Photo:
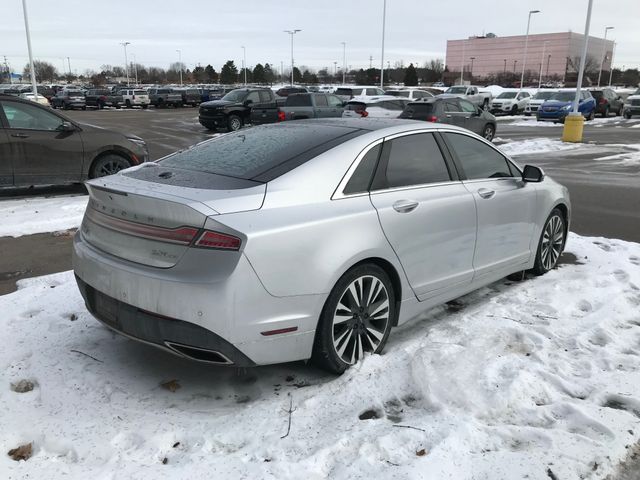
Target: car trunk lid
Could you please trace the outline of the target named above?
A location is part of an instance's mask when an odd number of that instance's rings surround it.
[[[194,172],[160,167],[156,164],[147,164],[138,168],[130,169],[124,173],[87,182],[90,199],[81,227],[81,234],[88,243],[99,249],[116,257],[137,263],[160,268],[169,268],[177,264],[186,251],[203,237],[205,223],[209,217],[230,213],[259,209],[262,205],[266,189],[265,184],[248,180],[237,179],[199,172]]]

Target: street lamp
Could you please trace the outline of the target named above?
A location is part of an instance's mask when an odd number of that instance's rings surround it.
[[[246,59],[246,50],[245,46],[241,46],[241,47],[243,50],[243,61],[244,81],[244,86],[248,85],[247,84],[247,78]]]
[[[180,49],[176,49],[177,54],[178,52],[179,60],[179,66],[180,71],[179,73],[180,83],[181,87],[183,85],[182,70],[181,54],[181,50]]]
[[[346,84],[345,80],[346,72],[346,42],[341,42],[341,43],[343,46],[343,75],[342,84],[344,85]]]
[[[474,61],[476,57],[470,57],[471,63],[471,68],[470,72],[471,78],[471,82],[473,82],[473,67]]]
[[[334,63],[334,73],[333,78],[334,76],[334,82],[337,75],[337,61],[332,62]]]
[[[36,99],[38,98],[35,71],[33,61],[31,44],[27,10],[26,0],[22,0],[25,28],[27,40],[28,52],[29,56],[30,72],[32,87],[32,91]]]
[[[546,47],[549,42],[550,41],[545,41],[543,45],[543,49],[541,59],[539,77],[539,82],[538,87],[540,90],[542,77],[542,72],[544,60],[545,53]]]
[[[524,85],[524,78],[526,62],[527,49],[528,45],[528,38],[529,34],[530,22],[532,14],[540,13],[540,10],[533,10],[529,11],[528,18],[526,34],[525,41],[524,55],[522,67],[522,72],[520,86],[520,91]]]
[[[462,85],[464,82],[463,76],[464,72],[464,62],[465,54],[466,40],[463,40],[462,52],[461,63],[461,67],[460,84]]]
[[[294,48],[294,35],[297,33],[303,31],[299,29],[294,29],[292,30],[285,30],[284,32],[289,34],[291,37],[291,85],[293,85],[294,81],[294,54],[293,56]]]
[[[383,89],[384,87],[384,52],[385,38],[386,16],[386,0],[383,0],[383,11],[382,34],[381,58],[381,60],[380,88]]]
[[[504,59],[504,68],[503,73],[507,74],[506,73],[506,69],[507,59]]]
[[[127,50],[127,45],[128,45],[132,44],[129,42],[121,42],[120,44],[124,47],[125,63],[125,70],[127,81],[127,86],[130,86],[129,73],[128,65]]]
[[[613,59],[615,51],[616,44],[614,40],[612,55],[610,67],[610,73],[608,86],[611,87],[612,82],[613,64]]]
[[[606,27],[605,26],[604,44],[603,48],[603,52],[599,71],[598,80],[597,86],[600,87],[601,77],[603,67],[606,56],[606,42],[607,34],[609,30],[614,29],[614,27],[610,26]]]
[[[514,60],[514,64],[513,71],[515,75],[516,70],[517,60]]]
[[[138,80],[137,63],[135,54],[133,54],[133,64],[135,76],[135,85],[138,86]]]

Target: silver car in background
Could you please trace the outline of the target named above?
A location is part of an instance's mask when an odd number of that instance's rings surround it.
[[[310,359],[330,371],[341,372],[367,354],[381,352],[393,327],[434,306],[453,299],[510,274],[529,269],[540,275],[554,268],[563,249],[571,215],[568,191],[533,166],[521,169],[486,140],[459,127],[402,120],[364,119],[301,120],[257,127],[214,138],[158,161],[87,182],[90,200],[82,225],[75,237],[73,262],[79,288],[91,313],[105,325],[125,335],[195,360],[220,364],[249,366]]]

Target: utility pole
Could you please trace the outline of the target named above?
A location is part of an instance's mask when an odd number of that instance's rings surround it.
[[[334,82],[335,80],[336,75],[337,77],[337,61],[332,62],[334,63],[334,73],[333,78],[334,76]]]
[[[137,63],[135,54],[133,54],[133,64],[135,75],[135,81],[136,87],[138,84],[138,80]]]
[[[545,53],[547,44],[550,42],[546,40],[543,44],[543,49],[542,53],[540,66],[539,77],[538,89],[542,88],[541,87],[542,75],[542,71],[544,60]]]
[[[8,63],[7,58],[8,57],[4,56],[4,63],[7,74],[9,78],[9,83],[12,84],[12,77],[11,70]]]
[[[504,59],[504,68],[503,73],[506,74],[506,69],[507,59]]]
[[[294,50],[294,35],[297,33],[303,31],[299,29],[294,29],[292,30],[285,30],[284,32],[289,34],[291,37],[291,85],[295,84],[294,83],[294,54],[293,56]]]
[[[283,61],[281,61],[281,68],[280,73],[281,71],[280,80],[283,84],[284,82],[284,74],[283,65]]]
[[[373,56],[370,56],[369,61],[370,59],[370,65],[369,67],[371,70],[372,66]]]
[[[609,30],[614,29],[614,27],[608,26],[609,27],[605,27],[605,31],[604,42],[603,51],[600,68],[599,70],[598,81],[597,86],[600,87],[601,77],[603,67],[605,59],[606,59],[606,42],[607,34]]]
[[[247,84],[247,76],[246,57],[246,50],[245,46],[241,46],[241,47],[243,50],[243,61],[244,81],[244,85],[246,88]]]
[[[180,84],[182,87],[183,83],[182,71],[181,52],[181,51],[182,50],[178,49],[175,51],[178,53],[179,57],[179,65],[180,71],[179,75],[180,79]]]
[[[66,57],[67,59],[69,71],[69,78],[71,78],[72,74],[72,70],[70,64],[70,57]]]
[[[346,42],[341,42],[343,46],[343,67],[342,84],[345,85],[346,83]]]
[[[121,42],[123,43],[119,43],[124,46],[125,64],[125,70],[127,81],[127,86],[130,86],[129,73],[129,68],[127,54],[127,45],[130,45],[130,42]]]
[[[526,32],[524,52],[522,68],[522,72],[520,86],[521,91],[524,86],[524,78],[526,63],[526,59],[528,43],[529,30],[530,26],[530,22],[532,14],[540,13],[540,10],[530,10],[528,16],[527,28]]]
[[[386,0],[383,0],[383,13],[382,32],[382,36],[381,59],[381,65],[380,84],[380,88],[383,89],[384,87],[384,51],[385,39],[386,17]]]
[[[26,0],[22,0],[25,28],[27,40],[28,52],[29,56],[30,72],[32,87],[32,92],[37,100],[38,97],[36,79],[34,66],[32,52],[30,34],[29,26],[28,21],[28,15],[27,11]]]
[[[466,40],[463,40],[462,50],[461,65],[460,85],[464,85],[464,62],[465,56]]]
[[[612,55],[610,67],[610,73],[608,86],[611,87],[612,82],[613,64],[613,59],[615,51],[616,44],[615,40],[614,42],[612,51]]]

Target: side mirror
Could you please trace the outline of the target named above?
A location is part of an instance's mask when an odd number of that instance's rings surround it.
[[[524,182],[538,183],[543,181],[545,176],[543,170],[538,167],[530,165],[525,165],[522,178]]]
[[[61,124],[58,128],[59,131],[68,132],[72,132],[76,130],[76,128],[71,122],[65,121],[61,123]]]
[[[252,100],[248,99],[244,101],[243,104],[246,107],[252,104],[253,102]]]

